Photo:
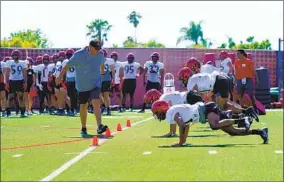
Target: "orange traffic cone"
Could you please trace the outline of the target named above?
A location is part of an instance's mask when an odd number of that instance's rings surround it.
[[[117,126],[117,131],[122,131],[122,128],[120,123],[118,123]]]
[[[106,129],[105,137],[111,137],[111,132],[109,128]]]
[[[98,146],[98,138],[99,137],[95,136],[94,135],[92,145],[94,146]]]
[[[130,120],[127,120],[126,125],[127,127],[131,127],[131,123]]]

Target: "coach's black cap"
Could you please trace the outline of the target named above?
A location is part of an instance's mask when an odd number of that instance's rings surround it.
[[[98,47],[102,46],[101,45],[99,40],[95,39],[96,40],[91,40],[89,44],[91,46],[95,48]]]

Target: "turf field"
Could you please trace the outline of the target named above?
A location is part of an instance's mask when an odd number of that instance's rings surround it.
[[[98,147],[91,147],[92,139],[81,139],[80,134],[80,122],[79,117],[37,116],[21,119],[17,117],[7,118],[1,118],[1,181],[38,181],[42,180],[61,181],[105,181],[109,180],[124,181],[135,181],[188,180],[211,180],[234,181],[238,180],[249,181],[283,181],[283,111],[274,111],[260,117],[261,121],[253,123],[252,128],[269,127],[270,145],[262,145],[262,139],[258,136],[231,137],[220,131],[212,131],[207,125],[197,124],[190,130],[187,146],[177,148],[169,147],[172,143],[178,141],[178,137],[172,138],[165,138],[159,137],[169,131],[168,123],[155,121],[150,113],[141,114],[128,112],[121,114],[114,112],[112,116],[104,116],[103,120],[110,128],[113,134],[112,138],[106,139],[100,138]],[[96,126],[93,115],[88,114],[88,131],[91,135],[96,133]],[[121,123],[124,129],[127,119],[131,119],[132,127],[116,133],[116,123]]]

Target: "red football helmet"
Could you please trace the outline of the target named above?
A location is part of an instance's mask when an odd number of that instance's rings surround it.
[[[54,63],[55,62],[57,62],[59,58],[59,55],[56,53],[52,55]]]
[[[66,50],[65,54],[68,55],[73,55],[74,54],[74,50],[71,48],[70,48]]]
[[[43,57],[41,56],[37,56],[36,60],[36,64],[41,64],[43,60]]]
[[[157,57],[159,59],[160,58],[160,54],[157,52],[153,52],[151,55],[151,59],[153,57]]]
[[[19,58],[21,54],[19,50],[16,49],[12,51],[11,56],[13,57],[14,56],[18,56]]]
[[[61,57],[63,57],[64,60],[66,55],[65,52],[66,51],[60,51],[58,54],[59,59]]]
[[[170,107],[167,101],[162,100],[159,100],[155,101],[152,105],[152,112],[155,118],[159,120],[160,121],[165,119],[166,117],[166,113],[169,109]]]
[[[187,84],[188,80],[193,74],[190,68],[186,67],[184,67],[180,69],[178,73],[178,77],[180,81],[182,81],[183,86],[186,87],[187,87]]]
[[[106,49],[102,49],[100,50],[104,53],[104,57],[107,57],[107,53]]]
[[[127,58],[131,58],[129,57],[134,58],[135,58],[134,54],[133,53],[129,53],[127,56]]]
[[[4,57],[3,61],[5,62],[9,60],[12,60],[12,58],[13,57],[8,56]]]
[[[116,52],[112,52],[110,56],[112,58],[114,56],[118,57],[118,53]]]
[[[201,72],[200,71],[201,64],[195,57],[191,57],[186,63],[186,67],[190,68],[193,73],[193,74]]]
[[[219,55],[219,58],[222,60],[228,57],[229,56],[228,52],[224,51],[221,51]]]
[[[156,101],[159,100],[160,96],[161,98],[161,94],[158,90],[154,89],[150,89],[152,90],[147,91],[144,97],[144,102],[147,104],[151,104]]]
[[[42,57],[42,60],[48,60],[48,62],[50,58],[48,54],[44,54]]]

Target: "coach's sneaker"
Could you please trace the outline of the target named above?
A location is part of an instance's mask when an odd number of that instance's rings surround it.
[[[249,109],[248,107],[246,111],[248,115],[252,117],[258,122],[259,122],[259,120],[258,115],[256,111],[253,107],[249,107]]]
[[[111,115],[111,113],[110,108],[107,108],[106,115]]]
[[[98,127],[97,132],[99,134],[101,134],[105,132],[108,127],[107,125],[102,125],[102,124]]]
[[[82,128],[81,130],[81,134],[80,132],[82,138],[86,138],[90,135],[87,134],[87,129],[86,128]]]
[[[263,140],[263,144],[268,144],[269,140],[268,132],[268,128],[264,128],[260,131],[262,131],[262,134],[260,135]]]
[[[6,115],[6,111],[2,111],[2,113],[1,117],[5,117]]]

